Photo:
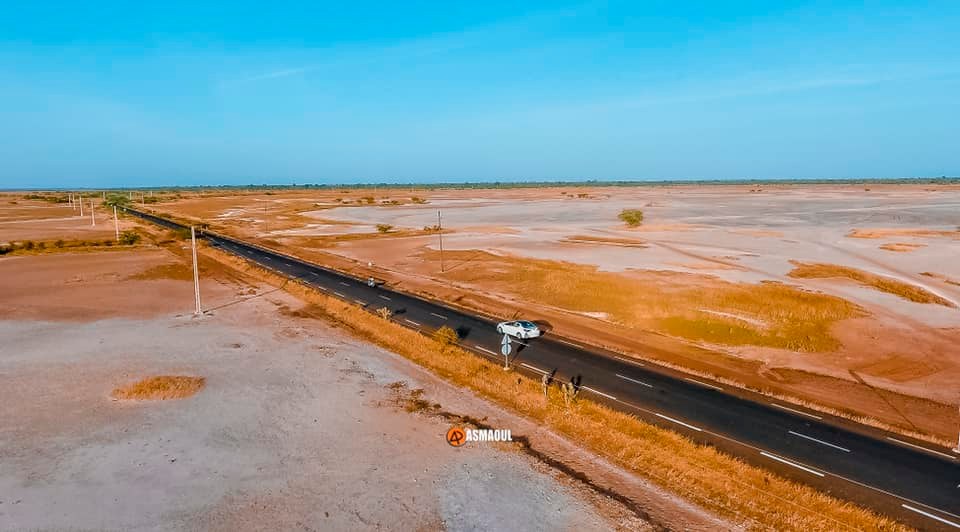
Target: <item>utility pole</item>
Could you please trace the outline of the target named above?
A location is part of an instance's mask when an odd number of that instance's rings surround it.
[[[94,202],[91,198],[90,202],[90,206],[91,224],[92,227],[95,227],[96,224],[95,221]]]
[[[196,305],[195,316],[200,316],[202,313],[200,295],[199,280],[197,254],[196,245],[195,227],[191,225],[192,254],[195,291],[195,301]]]
[[[83,194],[79,195],[79,201],[78,201],[80,212],[80,216],[82,217],[84,216],[83,209],[83,202],[82,195]]]
[[[118,218],[117,207],[115,206],[113,207],[114,213],[115,228],[116,238],[117,242],[119,242],[119,231]]]
[[[441,273],[445,272],[444,271],[443,248],[442,243],[442,225],[441,212],[438,208],[438,223],[437,225],[439,242],[440,258]]]

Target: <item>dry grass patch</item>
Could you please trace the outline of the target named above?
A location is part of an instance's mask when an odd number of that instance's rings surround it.
[[[129,400],[163,400],[180,399],[192,396],[202,389],[205,384],[205,377],[183,376],[152,376],[131,384],[114,389],[111,395],[116,399]]]
[[[495,290],[518,298],[575,312],[604,312],[616,323],[624,326],[656,330],[691,340],[728,345],[757,345],[804,351],[824,351],[836,348],[838,344],[828,330],[835,321],[862,315],[862,311],[850,302],[834,296],[804,291],[782,283],[768,282],[757,284],[735,283],[700,274],[643,270],[622,274],[599,271],[595,266],[491,254],[483,251],[453,251],[444,253],[448,265],[459,263],[444,275],[450,279]],[[427,260],[438,260],[439,253],[427,250],[423,255]]]
[[[255,266],[246,265],[247,272],[278,285],[309,303],[302,315],[328,320],[345,327],[358,336],[397,353],[455,384],[465,386],[491,401],[520,413],[579,443],[588,449],[666,488],[750,529],[761,530],[831,531],[843,529],[868,530],[909,530],[894,521],[748,464],[708,446],[699,445],[674,432],[651,425],[635,417],[579,397],[567,406],[555,386],[544,397],[539,379],[527,379],[471,354],[454,345],[446,345],[342,301],[328,297]],[[220,259],[232,264],[245,264],[240,259],[217,253]]]
[[[163,264],[152,267],[137,274],[130,276],[129,279],[138,280],[151,280],[168,279],[186,281],[193,281],[193,271],[192,266],[181,262],[173,263]]]
[[[960,229],[951,231],[949,230],[936,230],[917,228],[909,229],[905,228],[901,229],[897,228],[876,228],[872,229],[854,229],[845,236],[852,238],[871,239],[909,237],[934,238],[945,238],[960,239]]]
[[[889,251],[898,252],[910,252],[927,246],[925,244],[905,243],[887,243],[879,246],[880,249]]]
[[[561,241],[567,243],[589,244],[612,245],[617,246],[643,248],[649,247],[644,241],[635,239],[610,237],[603,237],[587,235],[570,235]]]
[[[952,308],[956,307],[953,303],[921,287],[854,268],[832,264],[818,263],[804,263],[797,261],[791,261],[796,267],[787,275],[797,278],[835,278],[852,280],[860,284],[880,291],[898,296],[906,300],[919,303],[936,304]]]

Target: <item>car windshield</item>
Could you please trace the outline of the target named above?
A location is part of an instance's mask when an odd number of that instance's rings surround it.
[[[528,321],[521,321],[516,323],[520,326],[525,329],[535,329],[536,327],[537,326],[533,323]]]

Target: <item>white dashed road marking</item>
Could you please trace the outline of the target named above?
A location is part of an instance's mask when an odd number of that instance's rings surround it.
[[[441,315],[431,312],[430,314],[436,317],[446,320],[449,319],[445,316]]]
[[[407,319],[404,319],[404,321],[411,324],[419,327],[421,324],[415,321]]]
[[[391,298],[383,295],[378,295],[379,298],[389,301],[391,301]]]

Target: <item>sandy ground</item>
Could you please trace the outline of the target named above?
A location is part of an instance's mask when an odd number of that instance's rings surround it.
[[[340,190],[197,197],[157,206],[156,210],[203,219],[228,232],[292,250],[313,260],[356,270],[372,262],[374,274],[404,287],[490,312],[506,301],[526,316],[548,319],[561,334],[581,339],[603,338],[605,344],[763,389],[875,417],[898,426],[954,437],[960,377],[960,309],[913,302],[840,279],[796,279],[788,276],[792,260],[840,264],[915,285],[960,305],[960,187],[953,185],[868,185],[672,186],[613,188],[602,187],[484,190]],[[865,309],[867,316],[837,323],[832,332],[842,346],[830,352],[802,352],[746,345],[715,345],[655,337],[657,332],[622,328],[606,319],[604,309],[575,317],[565,309],[530,305],[480,282],[457,284],[439,273],[436,261],[424,258],[439,246],[435,233],[416,234],[437,223],[437,209],[443,212],[445,250],[483,250],[500,254],[574,262],[628,275],[637,270],[678,272],[751,284],[776,281],[844,298]],[[623,208],[642,208],[646,217],[642,227],[629,229],[616,219]],[[376,233],[375,224],[391,224],[402,236],[352,239],[360,233]],[[759,323],[752,316],[732,316],[739,323]],[[425,198],[426,204],[412,202],[414,196]]]
[[[211,314],[198,320],[189,315],[191,282],[177,279],[138,279],[135,275],[179,259],[163,249],[0,258],[0,283],[5,294],[23,282],[13,301],[17,311],[0,317],[0,454],[0,529],[246,530],[260,529],[352,530],[381,528],[413,530],[646,529],[655,524],[708,531],[729,526],[517,417],[442,382],[399,357],[355,340],[324,323],[290,315],[301,303],[283,292],[247,285],[230,276],[205,280],[202,289]],[[450,423],[433,415],[410,413],[399,407],[392,383],[405,382],[404,390],[426,389],[426,398],[450,412],[468,415],[530,437],[535,448],[567,462],[605,488],[619,489],[635,502],[626,505],[512,447],[473,444],[454,450],[443,439]],[[208,385],[194,397],[175,401],[137,403],[111,400],[109,393],[116,386],[157,373],[205,376]],[[64,293],[63,282],[79,272],[85,280]]]
[[[74,240],[102,240],[115,238],[115,228],[112,210],[100,207],[96,201],[92,220],[89,208],[85,208],[84,216],[79,216],[79,210],[71,208],[68,204],[56,204],[35,200],[11,199],[20,197],[8,194],[0,194],[0,244],[9,242],[31,240],[37,241]],[[120,232],[138,226],[137,222],[131,218],[120,216],[118,221]]]

